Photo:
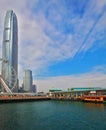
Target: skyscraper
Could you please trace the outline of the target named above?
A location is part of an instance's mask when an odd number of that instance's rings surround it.
[[[3,39],[2,54],[2,61],[3,59],[2,66],[2,76],[5,82],[6,82],[10,89],[12,89],[13,88],[13,91],[17,91],[17,82],[14,88],[13,87],[14,83],[14,79],[15,81],[17,76],[18,78],[18,31],[17,22],[17,18],[15,14],[12,10],[8,10],[10,11],[7,11],[5,18],[4,26]],[[15,75],[12,74],[15,73]]]
[[[32,87],[32,92],[36,93],[37,92],[37,88],[35,84],[33,84]]]
[[[32,92],[32,81],[33,83],[32,75],[32,71],[28,69],[26,70],[24,70],[23,81],[23,83],[24,91],[28,92]]]

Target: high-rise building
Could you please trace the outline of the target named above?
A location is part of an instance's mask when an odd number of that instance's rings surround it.
[[[24,70],[23,81],[23,85],[24,91],[28,92],[32,92],[32,80],[33,82],[32,75],[32,71],[28,69],[26,70]]]
[[[32,87],[32,92],[35,93],[37,92],[37,89],[35,84],[33,84]]]
[[[15,86],[14,85],[14,83],[18,76],[18,31],[17,22],[17,18],[15,14],[12,10],[8,10],[10,11],[7,11],[5,18],[4,26],[3,39],[2,54],[2,61],[3,59],[2,66],[2,76],[5,82],[6,82],[10,89],[12,89],[16,92],[18,88],[18,81]],[[12,87],[14,86],[14,88]]]

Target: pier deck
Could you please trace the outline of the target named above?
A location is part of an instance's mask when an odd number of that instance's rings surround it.
[[[30,101],[36,101],[45,100],[49,100],[52,98],[45,96],[0,96],[0,103],[13,102],[23,102],[27,101],[25,102]]]

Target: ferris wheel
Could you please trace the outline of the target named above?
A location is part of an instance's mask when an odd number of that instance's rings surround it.
[[[13,66],[9,64],[8,60],[4,60],[1,58],[0,57],[0,62],[1,60],[3,64],[1,65],[4,65],[8,66],[8,72],[9,72],[8,76],[4,76],[6,75],[2,76],[2,77],[4,81],[8,87],[11,91],[11,92],[15,92],[14,91],[17,85],[17,80],[18,82],[17,78],[18,80],[17,75],[17,74]],[[6,70],[2,70],[2,71],[6,72]]]

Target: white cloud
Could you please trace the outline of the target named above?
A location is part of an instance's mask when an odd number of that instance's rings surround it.
[[[37,86],[37,90],[39,91],[43,91],[48,92],[48,90],[53,88],[57,89],[66,90],[69,88],[78,87],[99,87],[106,88],[106,74],[100,73],[94,72],[96,73],[90,72],[92,73],[88,73],[77,75],[61,76],[56,77],[48,78],[40,80],[35,80],[34,82]]]
[[[65,25],[63,24],[57,28],[53,23],[46,18],[45,13],[51,4],[51,0],[46,6],[39,9],[34,13],[33,9],[35,9],[37,4],[40,0],[33,0],[30,2],[27,0],[22,0],[21,2],[18,0],[0,0],[0,54],[1,52],[1,47],[3,32],[3,26],[4,18],[5,14],[8,9],[13,9],[16,14],[18,19],[19,41],[19,75],[22,75],[22,70],[28,68],[32,69],[35,73],[43,72],[44,67],[45,68],[53,62],[57,61],[61,61],[68,58],[72,58],[80,51],[86,51],[91,47],[93,46],[94,42],[97,38],[94,37],[95,33],[97,33],[102,32],[106,25],[105,19],[105,15],[101,18],[99,22],[95,27],[89,34],[89,32],[95,20],[93,16],[96,11],[96,14],[100,13],[106,3],[106,1],[104,0],[103,0],[100,3],[99,0],[93,2],[93,3],[89,4],[89,7],[82,18],[82,19],[77,16],[78,17],[72,17],[66,21],[65,17],[61,16],[67,13],[65,8],[59,6],[59,10],[58,17],[54,18],[54,22],[61,22],[61,20],[67,22],[72,26],[73,26],[73,33],[65,34],[64,31]],[[56,12],[54,9],[50,11],[52,14],[58,16],[54,13]],[[53,19],[52,15],[51,17],[50,16],[51,20]],[[85,39],[85,43],[83,45],[83,43]],[[56,0],[54,3],[56,4]],[[58,8],[56,8],[57,10],[58,12]]]

